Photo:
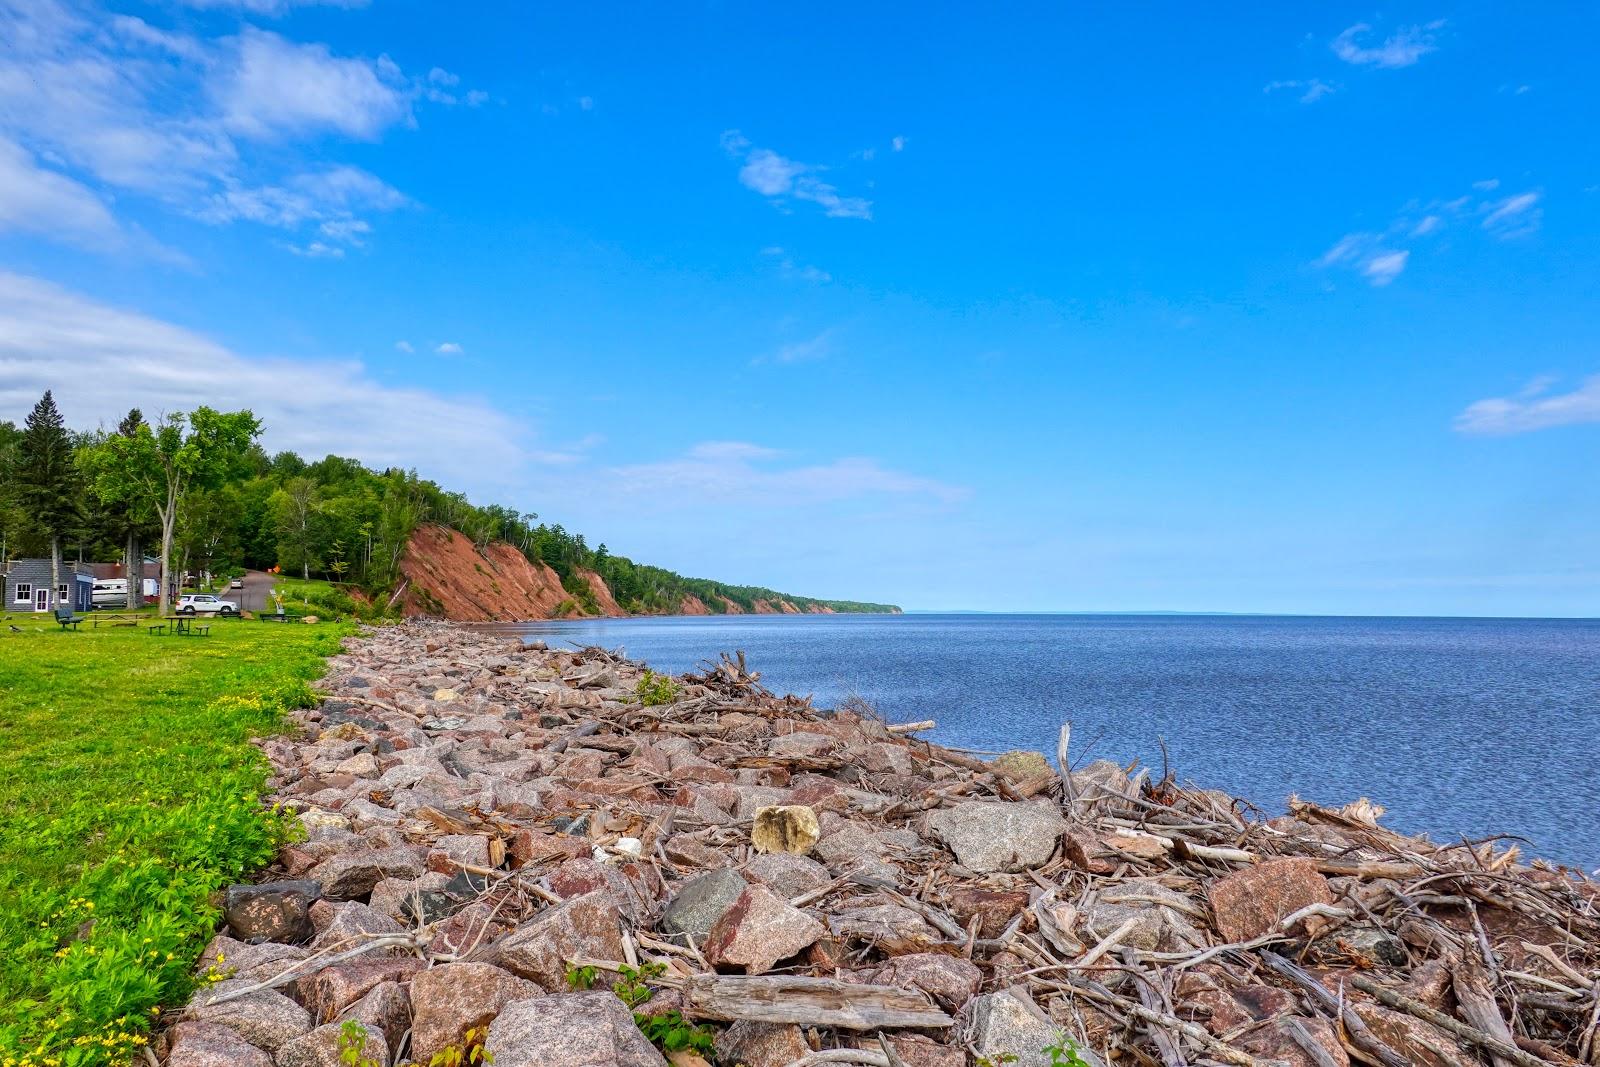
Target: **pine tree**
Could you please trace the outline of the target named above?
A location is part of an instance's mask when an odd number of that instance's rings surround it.
[[[19,501],[29,516],[48,536],[51,548],[51,575],[50,602],[55,607],[60,585],[61,541],[78,515],[77,498],[78,478],[70,439],[51,392],[47,390],[28,415],[19,444],[16,477]]]

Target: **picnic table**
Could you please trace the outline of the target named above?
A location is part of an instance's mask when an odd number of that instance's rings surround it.
[[[209,636],[210,625],[197,625],[194,619],[178,618],[174,624],[173,635],[192,636]]]
[[[255,616],[259,620],[265,622],[287,622],[299,620],[304,617],[302,613],[297,613],[281,611],[277,612],[260,612]]]
[[[91,619],[93,628],[97,628],[103,624],[113,627],[136,627],[145,616],[125,614],[114,614],[108,615],[97,613]]]

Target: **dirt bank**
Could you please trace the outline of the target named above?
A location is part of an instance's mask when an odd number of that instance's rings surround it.
[[[516,620],[552,618],[561,604],[574,598],[561,585],[559,576],[546,565],[532,563],[512,545],[496,542],[480,550],[459,531],[427,523],[416,529],[400,566],[407,586],[401,603],[406,614],[436,616],[462,621]]]
[[[418,1060],[480,1041],[499,1067],[578,1063],[667,1067],[645,1033],[701,1039],[706,1059],[676,1053],[673,1066],[851,1063],[881,1067],[1088,1064],[1284,1064],[1295,1067],[1593,1064],[1600,992],[1600,889],[1491,844],[1443,846],[1383,830],[1371,803],[1331,809],[1293,801],[1292,815],[1264,821],[1241,800],[1099,761],[1063,777],[1037,752],[1012,752],[990,763],[912,738],[931,724],[894,725],[767,692],[739,657],[641,697],[643,668],[596,649],[557,653],[443,623],[407,623],[350,642],[322,684],[328,701],[300,715],[297,736],[264,740],[275,797],[302,825],[264,884],[228,890],[226,929],[206,951],[201,970],[217,977],[155,1042],[172,1067],[334,1065],[341,1021],[357,1020],[378,1063]]]
[[[407,585],[401,604],[406,615],[442,618],[454,621],[510,621],[587,615],[580,599],[563,588],[560,578],[548,565],[532,563],[512,545],[495,541],[480,550],[469,538],[447,527],[425,523],[415,531],[402,561],[401,570]],[[581,569],[577,572],[593,592],[599,616],[620,617],[628,615],[599,574]],[[754,601],[753,610],[759,614],[798,614],[802,610],[788,599]],[[714,613],[702,599],[689,595],[679,605],[680,615],[708,615]],[[719,597],[725,614],[745,614],[739,603]],[[833,609],[823,604],[810,604],[806,610],[816,614],[833,614]]]

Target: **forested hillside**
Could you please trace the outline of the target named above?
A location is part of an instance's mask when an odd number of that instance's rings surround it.
[[[134,409],[115,430],[71,431],[47,392],[22,427],[0,420],[0,559],[49,555],[55,539],[64,560],[119,561],[130,550],[156,556],[166,533],[172,573],[279,568],[286,574],[349,583],[377,599],[397,587],[407,546],[420,524],[434,523],[456,530],[481,549],[499,540],[555,572],[579,609],[599,614],[594,591],[579,572],[593,572],[603,578],[620,608],[629,613],[677,613],[688,598],[697,598],[710,612],[757,611],[758,602],[788,601],[802,611],[828,609],[844,612],[893,611],[893,606],[851,601],[825,601],[757,587],[689,577],[631,560],[526,510],[497,504],[479,505],[406,469],[372,470],[355,460],[332,455],[312,461],[287,451],[269,455],[258,443],[260,425],[248,412],[221,413],[202,408],[152,424]],[[69,459],[65,465],[47,462],[52,451]]]

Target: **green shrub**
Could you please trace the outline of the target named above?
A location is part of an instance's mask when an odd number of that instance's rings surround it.
[[[669,704],[676,700],[680,691],[679,685],[672,677],[654,672],[647,669],[636,685],[635,692],[641,703],[646,706]]]

